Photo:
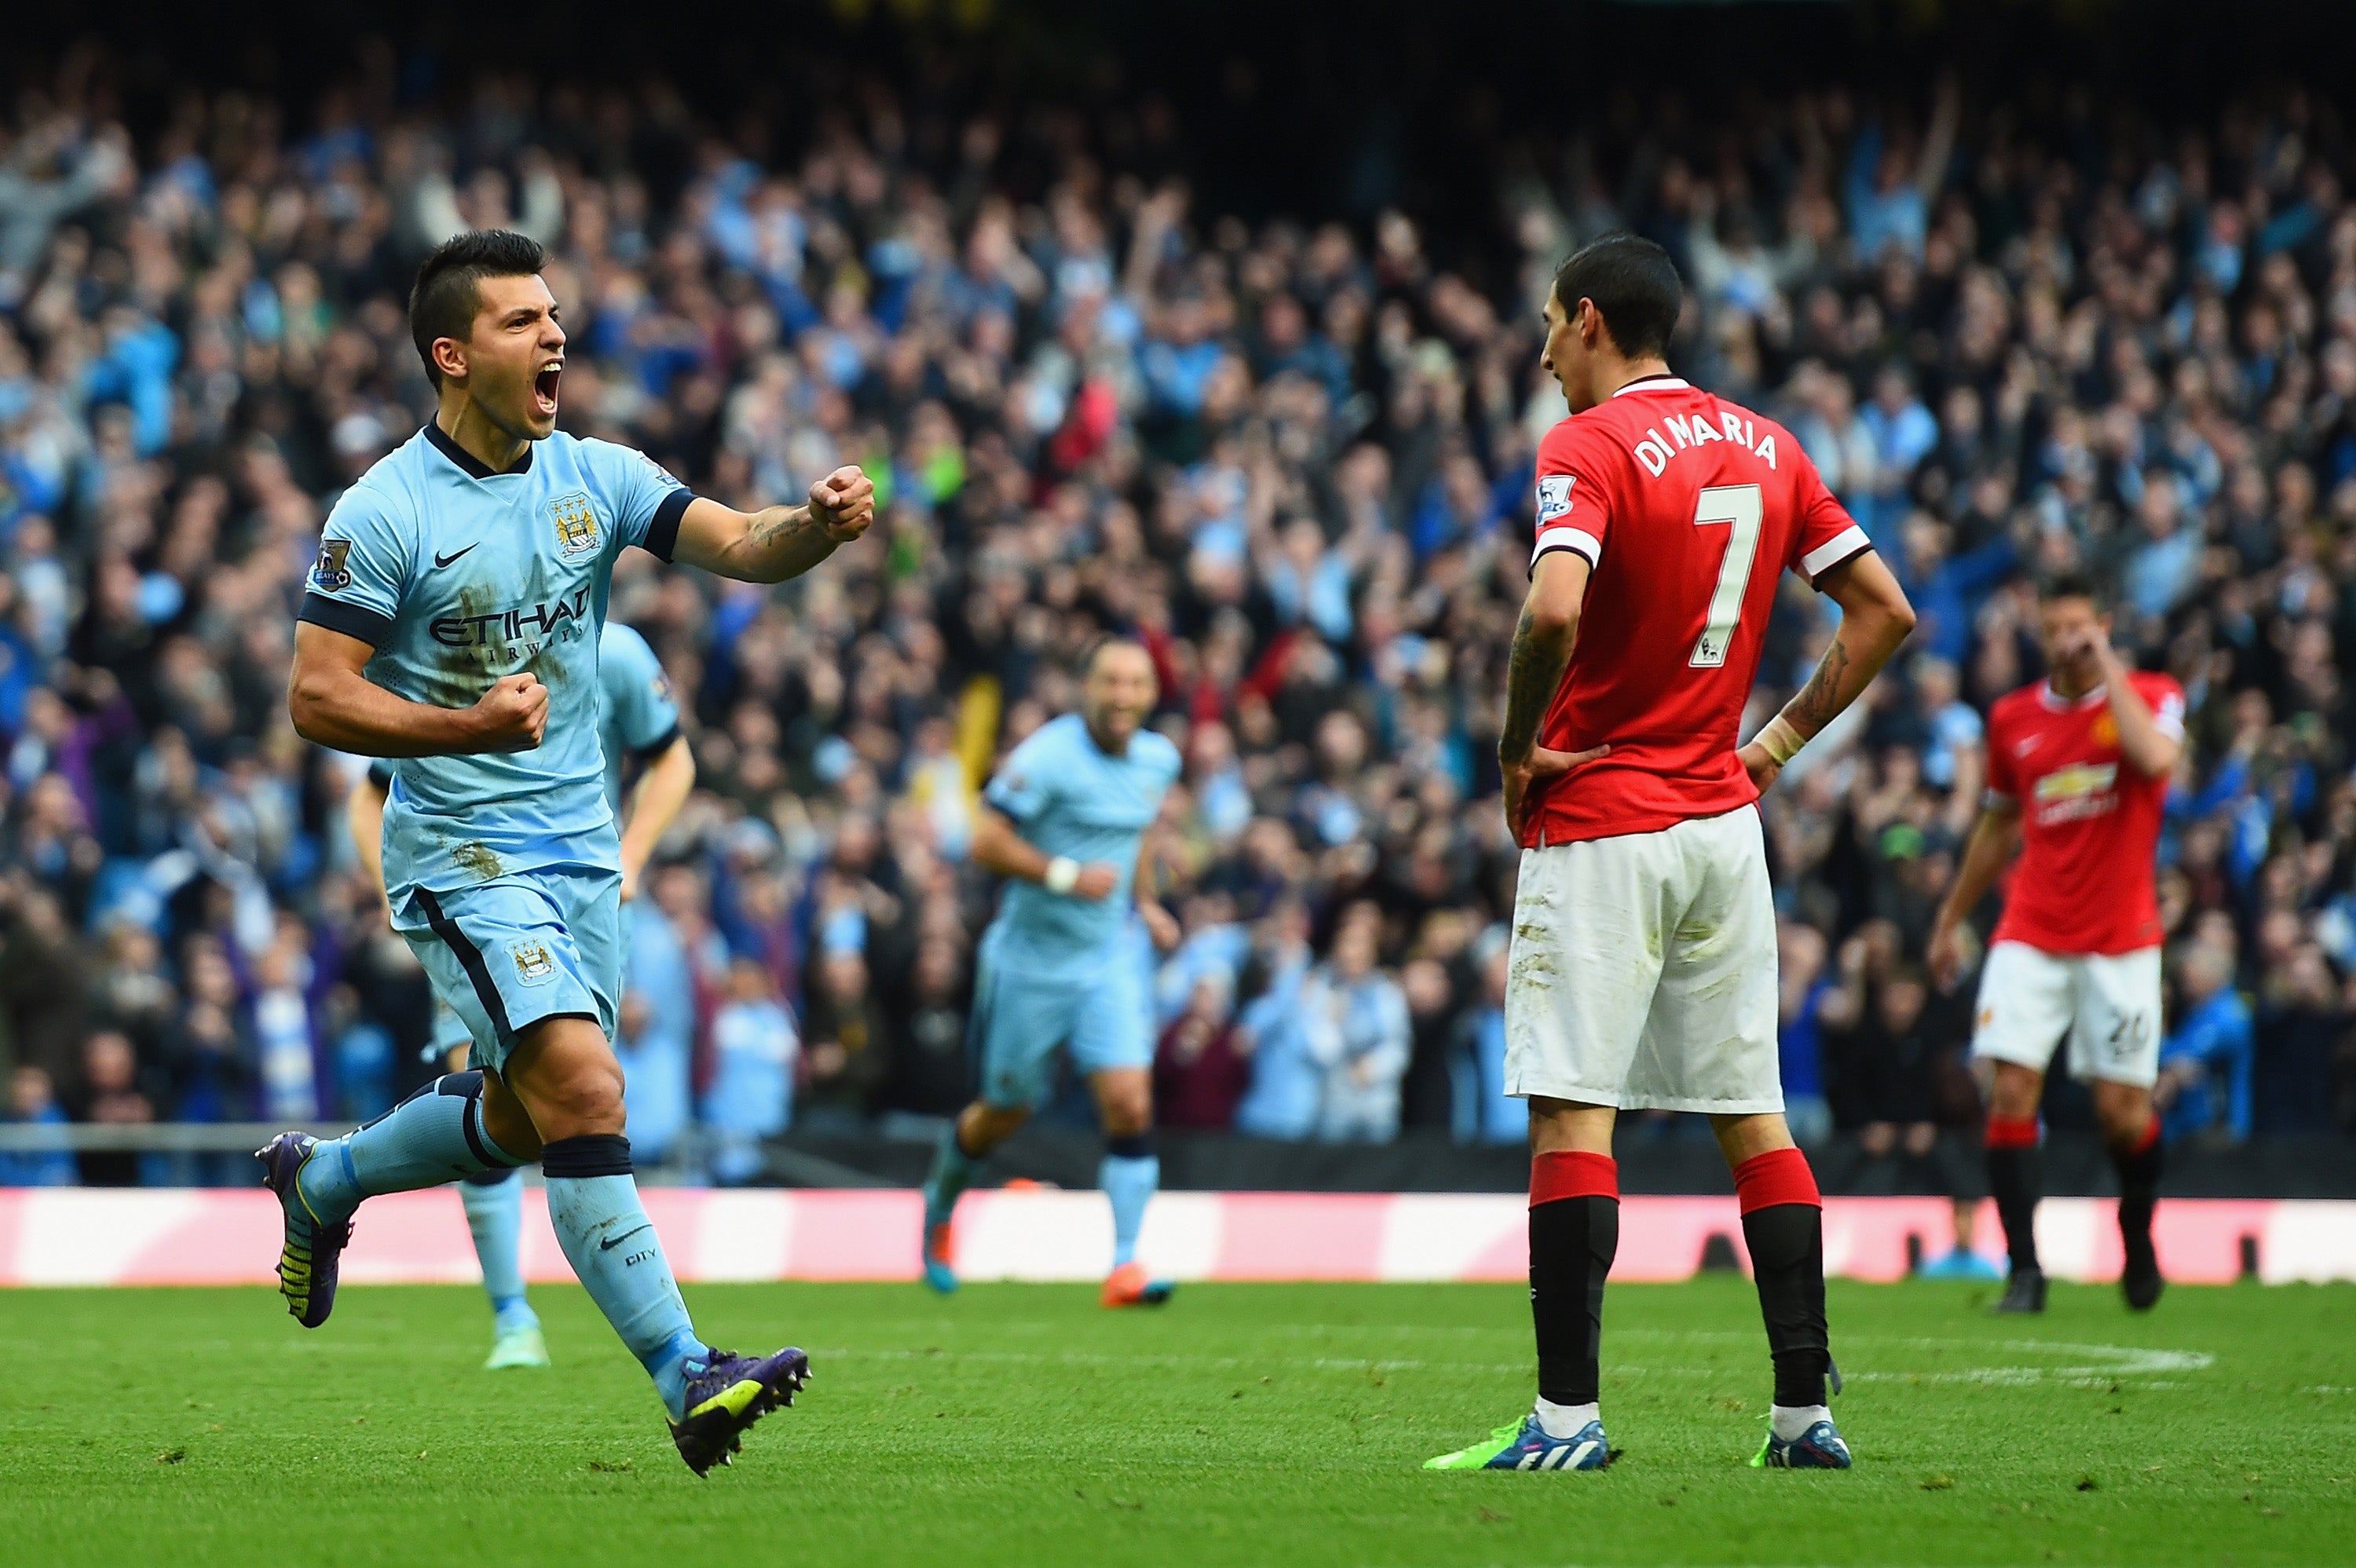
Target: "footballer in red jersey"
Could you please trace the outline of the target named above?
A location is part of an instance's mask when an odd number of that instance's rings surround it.
[[[1657,244],[1619,234],[1583,248],[1558,270],[1547,304],[1547,363],[1572,412],[1540,445],[1531,586],[1513,646],[1499,753],[1509,824],[1523,847],[1507,981],[1505,1090],[1530,1101],[1533,1157],[1529,1235],[1531,1297],[1539,1359],[1536,1408],[1517,1425],[1430,1464],[1435,1468],[1592,1469],[1609,1461],[1597,1401],[1601,1300],[1619,1231],[1613,1123],[1621,1109],[1662,1108],[1708,1114],[1735,1177],[1776,1383],[1763,1464],[1847,1468],[1850,1456],[1823,1402],[1828,1371],[1820,1201],[1811,1171],[1785,1125],[1776,1051],[1778,944],[1756,798],[1794,752],[1859,694],[1913,624],[1900,587],[1786,430],[1673,376],[1664,356],[1683,301],[1676,269]],[[1822,665],[1805,689],[1747,746],[1737,736],[1780,578],[1796,571],[1845,612]]]
[[[2051,676],[1997,701],[1988,718],[1988,798],[1934,927],[1929,956],[1943,984],[1952,984],[1964,971],[1963,923],[2019,848],[2005,909],[1993,933],[1980,983],[1972,1051],[1991,1067],[1986,1157],[2011,1258],[2011,1278],[2000,1311],[2041,1312],[2047,1295],[2032,1228],[2041,1184],[2038,1115],[2047,1069],[2066,1034],[2072,1076],[2089,1083],[2121,1184],[2122,1287],[2132,1307],[2149,1308],[2164,1288],[2150,1233],[2162,1153],[2152,1100],[2160,1038],[2161,935],[2153,870],[2166,792],[2182,747],[2185,698],[2173,678],[2128,669],[2110,645],[2110,623],[2091,583],[2071,577],[2050,583],[2040,596],[2040,630]]]

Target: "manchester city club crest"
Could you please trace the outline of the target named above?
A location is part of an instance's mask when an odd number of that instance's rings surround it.
[[[323,592],[336,592],[350,585],[353,577],[346,565],[352,543],[347,539],[323,539],[312,576],[313,584]]]
[[[515,942],[510,950],[520,983],[527,985],[538,984],[552,978],[556,972],[556,964],[551,952],[544,943],[534,940]]]
[[[600,547],[601,536],[597,521],[588,496],[584,493],[574,492],[549,503],[562,555],[571,558],[594,552]]]

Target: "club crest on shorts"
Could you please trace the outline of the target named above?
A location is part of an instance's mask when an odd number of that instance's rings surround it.
[[[353,579],[347,564],[352,541],[337,539],[323,539],[312,575],[313,584],[323,592],[335,592],[349,586]]]
[[[601,536],[596,517],[586,493],[575,492],[552,500],[549,505],[562,555],[569,558],[593,553],[600,547]]]
[[[521,985],[537,985],[552,978],[558,967],[551,951],[543,943],[536,940],[523,940],[512,944],[510,951]]]

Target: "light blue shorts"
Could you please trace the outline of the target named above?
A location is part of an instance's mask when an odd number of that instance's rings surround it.
[[[618,871],[593,868],[552,865],[437,893],[419,888],[406,897],[394,923],[426,968],[438,1001],[456,1015],[473,1043],[472,1065],[500,1070],[522,1032],[547,1018],[575,1014],[594,1019],[610,1040],[616,1029],[623,961]]]
[[[1085,1077],[1113,1068],[1151,1068],[1155,1050],[1144,957],[1126,936],[1089,965],[1049,969],[1003,958],[1001,933],[993,926],[979,947],[975,999],[969,1022],[969,1040],[981,1064],[983,1100],[1000,1108],[1031,1107],[1044,1100],[1052,1089],[1051,1068],[1057,1049],[1067,1049],[1075,1070]]]

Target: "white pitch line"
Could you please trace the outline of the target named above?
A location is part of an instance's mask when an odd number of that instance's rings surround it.
[[[1281,1370],[1384,1374],[1417,1371],[1481,1375],[1526,1374],[1528,1364],[1376,1358],[1248,1358],[1169,1354],[1106,1354],[1073,1352],[840,1348],[812,1351],[813,1356],[908,1361],[969,1361],[1029,1365],[1140,1366],[1228,1371]],[[2215,1361],[2210,1353],[2112,1345],[2011,1340],[1996,1347],[2014,1350],[2044,1350],[2099,1360],[2065,1366],[1947,1367],[1917,1371],[1876,1367],[1844,1373],[1845,1381],[2023,1386],[2050,1381],[2098,1387],[2123,1378],[2138,1379],[2142,1390],[2183,1387],[2182,1382],[2147,1381],[2156,1373],[2203,1371]],[[1699,1365],[1647,1366],[1605,1361],[1604,1371],[1617,1377],[1722,1379],[1735,1369]],[[1954,1339],[1883,1338],[1879,1342],[1929,1347],[1989,1348],[1980,1342]],[[1687,1338],[1669,1331],[1631,1331],[1625,1338]]]

